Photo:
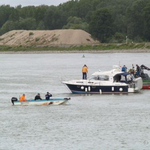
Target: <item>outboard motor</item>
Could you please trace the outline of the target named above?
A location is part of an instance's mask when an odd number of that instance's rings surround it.
[[[13,97],[12,96],[11,101],[14,106],[14,101],[18,101],[19,100],[15,97]]]

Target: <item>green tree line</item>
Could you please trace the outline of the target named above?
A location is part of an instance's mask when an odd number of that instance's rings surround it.
[[[103,43],[112,42],[116,43],[129,42],[137,42],[150,41],[150,0],[71,0],[67,2],[56,6],[41,5],[39,6],[29,6],[23,7],[19,5],[15,7],[11,7],[10,5],[0,5],[0,35],[12,30],[43,30],[66,29],[80,29],[84,30],[88,32],[96,39]]]

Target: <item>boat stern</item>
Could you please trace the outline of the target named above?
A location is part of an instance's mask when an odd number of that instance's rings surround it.
[[[137,77],[139,78],[135,78],[134,83],[135,81],[135,91],[140,91],[142,89],[143,85],[143,81],[141,77]]]

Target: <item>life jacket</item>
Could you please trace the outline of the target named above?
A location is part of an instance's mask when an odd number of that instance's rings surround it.
[[[84,73],[87,73],[88,71],[88,69],[85,65],[82,69],[83,74]]]
[[[27,100],[23,94],[20,98],[20,101],[27,101]]]

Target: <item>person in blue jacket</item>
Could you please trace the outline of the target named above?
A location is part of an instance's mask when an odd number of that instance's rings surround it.
[[[45,99],[47,100],[51,99],[49,98],[52,97],[52,93],[51,95],[48,91],[46,95],[45,94]]]
[[[40,97],[40,93],[38,93],[35,97],[34,101],[35,100],[42,100],[41,95]]]
[[[124,65],[122,68],[123,73],[124,72],[127,72],[127,67]]]

